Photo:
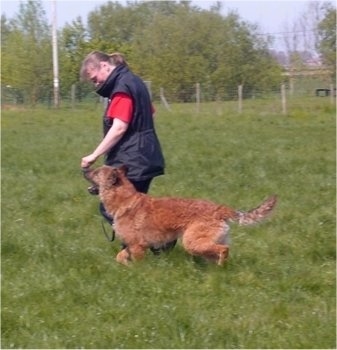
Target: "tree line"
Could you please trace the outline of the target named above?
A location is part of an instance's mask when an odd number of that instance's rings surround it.
[[[88,14],[86,26],[80,16],[67,25],[58,30],[58,49],[60,92],[61,99],[68,96],[72,86],[76,84],[77,98],[83,98],[92,90],[90,86],[79,81],[79,70],[83,58],[94,49],[110,53],[116,51],[124,53],[131,68],[145,80],[151,81],[152,91],[156,94],[163,85],[167,91],[173,90],[178,101],[186,101],[191,97],[184,92],[199,81],[207,88],[208,98],[223,98],[234,86],[243,85],[245,94],[249,94],[255,89],[263,90],[277,88],[284,79],[281,74],[282,68],[269,51],[271,37],[260,36],[257,25],[244,21],[234,10],[225,16],[221,14],[222,4],[219,0],[207,10],[201,9],[187,1],[162,1],[128,2],[124,5],[110,1]],[[1,15],[2,85],[11,87],[18,99],[33,104],[51,97],[52,92],[53,74],[51,28],[40,0],[30,0],[20,4],[18,14],[9,20],[5,15]],[[335,70],[336,48],[336,11],[330,3],[324,3],[321,7],[322,18],[317,27],[318,44],[317,49],[322,55],[325,63]]]

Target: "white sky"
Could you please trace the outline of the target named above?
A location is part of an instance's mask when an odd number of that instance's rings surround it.
[[[271,0],[246,0],[244,1],[239,0],[235,1],[224,1],[222,14],[226,15],[231,10],[236,10],[242,19],[254,24],[258,24],[262,33],[277,33],[284,32],[286,28],[296,21],[307,8],[311,0],[301,0],[293,1],[281,0],[277,1]],[[56,0],[57,6],[57,23],[60,28],[66,23],[70,23],[80,15],[86,24],[87,14],[108,1],[96,0]],[[18,11],[20,2],[26,3],[26,1],[10,0],[0,0],[0,6],[1,14],[5,14],[7,18],[12,18]],[[208,10],[215,1],[203,1],[193,0],[192,4]],[[52,0],[42,0],[46,13],[51,22],[52,4]],[[126,1],[119,1],[121,3],[125,5]],[[329,1],[334,3],[336,1]]]

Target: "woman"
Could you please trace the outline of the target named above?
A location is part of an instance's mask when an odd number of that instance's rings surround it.
[[[82,169],[91,166],[100,156],[105,155],[105,164],[116,167],[123,164],[128,166],[127,176],[139,192],[147,193],[154,177],[164,174],[164,159],[159,140],[155,131],[153,117],[154,112],[149,93],[146,86],[142,80],[130,70],[122,54],[118,53],[108,54],[98,51],[93,51],[83,61],[80,73],[82,80],[89,80],[95,85],[96,93],[105,98],[109,99],[103,118],[103,128],[104,138],[92,153],[82,158],[81,163]],[[100,202],[100,212],[111,225],[113,220],[105,210],[104,206]],[[173,241],[160,249],[165,250],[173,248],[177,241]],[[153,253],[159,253],[158,249],[152,249]]]

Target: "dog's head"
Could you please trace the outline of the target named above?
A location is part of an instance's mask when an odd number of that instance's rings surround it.
[[[117,168],[105,165],[95,169],[91,169],[87,168],[83,169],[83,175],[88,181],[92,183],[92,186],[88,188],[89,194],[98,194],[104,190],[108,190],[121,184],[124,178],[126,180],[127,166],[123,165]]]

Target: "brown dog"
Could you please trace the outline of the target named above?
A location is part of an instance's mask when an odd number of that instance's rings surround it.
[[[238,211],[206,200],[190,199],[167,197],[157,198],[137,192],[126,176],[126,167],[115,168],[108,166],[103,166],[94,170],[84,169],[84,175],[98,190],[100,198],[108,213],[114,218],[114,222],[116,234],[127,247],[117,254],[116,260],[120,263],[127,265],[130,260],[142,259],[148,247],[159,247],[180,237],[182,238],[182,243],[187,252],[193,255],[198,255],[222,265],[227,257],[229,250],[229,222],[237,222],[241,225],[249,225],[263,220],[272,210],[276,203],[276,196],[272,196],[256,208],[246,212]]]

